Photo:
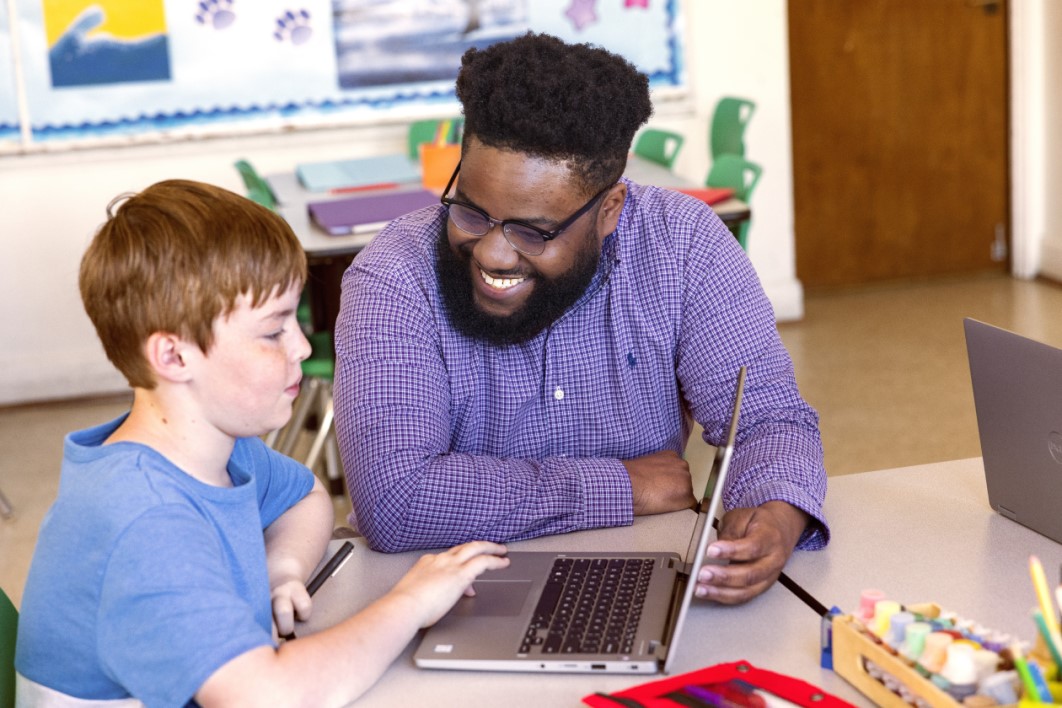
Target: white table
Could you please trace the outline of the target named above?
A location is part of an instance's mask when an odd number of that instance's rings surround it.
[[[834,539],[825,551],[794,553],[785,572],[827,606],[855,611],[861,590],[874,586],[900,602],[932,601],[987,626],[1031,641],[1036,632],[1028,612],[1037,604],[1028,573],[1029,554],[1040,556],[1053,584],[1062,560],[1062,546],[995,514],[988,506],[980,458],[830,478],[826,509]],[[757,667],[799,677],[858,705],[872,705],[840,677],[819,667],[819,617],[785,588],[777,585],[744,606],[724,607],[701,602],[694,607],[679,647],[676,674],[743,658]],[[460,706],[580,706],[582,697],[595,691],[617,691],[650,679],[629,676],[524,674],[419,670],[412,665],[413,644],[357,705],[374,706],[413,705]],[[313,619],[297,631],[303,634],[327,627],[356,612],[391,587],[420,554],[385,555],[368,550],[362,539],[355,539],[357,548],[350,562],[316,594]],[[588,531],[509,544],[515,550],[672,550],[684,554],[693,518],[692,511],[638,518],[632,527]]]

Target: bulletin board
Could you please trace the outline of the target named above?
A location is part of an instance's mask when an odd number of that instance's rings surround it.
[[[455,102],[453,86],[464,50],[514,38],[530,30],[549,33],[571,42],[588,42],[621,54],[649,76],[653,89],[686,90],[682,18],[678,0],[0,0],[0,152],[14,152],[193,136],[377,122]]]

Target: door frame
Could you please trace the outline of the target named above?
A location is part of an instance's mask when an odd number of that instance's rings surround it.
[[[1048,113],[1047,78],[1048,73],[1047,30],[1051,23],[1045,20],[1049,11],[1044,2],[1008,2],[1009,22],[1010,139],[1011,243],[1011,275],[1029,280],[1042,273],[1062,280],[1062,244],[1052,247],[1045,243],[1047,203],[1047,140],[1046,117]]]

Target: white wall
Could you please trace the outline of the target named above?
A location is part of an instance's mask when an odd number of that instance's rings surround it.
[[[1039,273],[1056,280],[1062,280],[1062,135],[1057,128],[1057,117],[1062,111],[1062,4],[1056,0],[1027,0],[1023,4],[1012,3],[1012,65],[1013,179],[1012,192],[1015,236],[1025,236],[1015,248],[1014,269],[1016,274],[1031,277]]]
[[[680,131],[686,139],[675,167],[676,172],[702,184],[710,167],[708,140],[709,121],[717,99],[729,95],[752,99],[757,105],[746,134],[746,156],[763,167],[763,175],[752,198],[753,220],[749,236],[748,251],[780,321],[795,320],[803,316],[803,292],[795,273],[795,262],[787,20],[785,0],[765,0],[737,3],[720,0],[695,0],[684,5],[688,22],[689,70],[694,88],[694,114],[683,119],[670,118],[667,105],[660,106],[650,124]]]
[[[66,153],[0,157],[0,239],[5,249],[0,264],[0,326],[4,335],[0,353],[0,405],[123,390],[125,384],[108,363],[81,306],[76,283],[80,255],[103,218],[106,204],[120,192],[141,189],[158,180],[177,177],[197,179],[242,192],[242,185],[231,163],[243,156],[265,173],[292,169],[296,162],[402,151],[405,131],[399,123],[338,130],[316,131]],[[675,169],[700,183],[708,170],[707,131],[712,107],[720,96],[730,94],[752,98],[758,104],[747,135],[748,156],[764,166],[764,175],[751,202],[755,214],[748,249],[780,320],[802,317],[803,292],[795,275],[786,0],[735,3],[724,0],[699,0],[683,3],[687,16],[690,74],[694,89],[692,105],[661,101],[651,124],[679,130],[688,137]],[[1062,165],[1062,155],[1053,164]]]

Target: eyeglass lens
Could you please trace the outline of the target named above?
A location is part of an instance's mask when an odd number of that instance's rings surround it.
[[[506,224],[503,230],[503,234],[512,247],[529,255],[539,255],[544,251],[546,242],[542,235],[532,229],[515,224]],[[491,223],[487,216],[480,212],[459,204],[450,204],[449,209],[450,217],[459,228],[474,236],[483,236],[491,229]]]

